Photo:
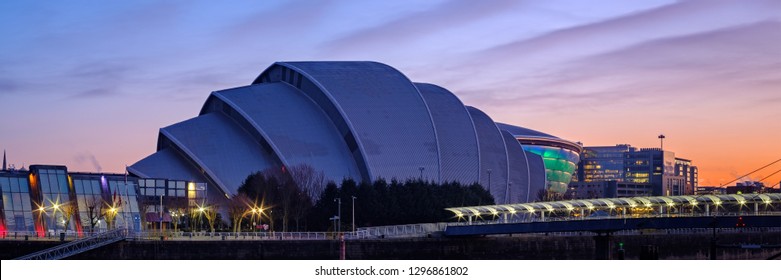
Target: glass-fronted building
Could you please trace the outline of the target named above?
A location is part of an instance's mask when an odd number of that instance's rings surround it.
[[[155,179],[141,179],[123,174],[69,172],[65,166],[47,165],[31,165],[28,170],[0,170],[0,190],[2,194],[2,203],[0,203],[0,236],[5,237],[10,233],[40,236],[53,236],[64,232],[82,237],[86,233],[106,230],[117,227],[127,228],[132,231],[138,231],[147,227],[144,214],[165,212],[167,216],[173,205],[182,205],[185,209],[198,199],[205,199],[206,184],[179,180]],[[150,202],[164,201],[163,209],[159,208],[159,203]]]
[[[691,160],[676,157],[674,152],[662,150],[658,148],[646,148],[638,149],[626,144],[612,146],[604,146],[584,147],[578,168],[576,181],[579,185],[570,187],[573,189],[582,188],[594,182],[608,182],[612,181],[634,185],[645,184],[651,187],[653,195],[692,195],[697,186],[698,168],[692,164]]]
[[[580,160],[580,155],[582,147],[577,143],[562,139],[555,136],[526,128],[500,123],[496,123],[499,128],[510,132],[521,145],[525,151],[542,157],[544,163],[546,176],[545,188],[550,191],[557,193],[565,193]]]

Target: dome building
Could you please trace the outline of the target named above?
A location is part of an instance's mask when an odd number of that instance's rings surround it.
[[[447,89],[431,84],[413,82],[395,68],[376,62],[278,62],[263,71],[250,85],[212,92],[196,117],[160,129],[156,152],[128,167],[128,172],[142,178],[165,178],[207,182],[209,195],[231,197],[249,174],[266,169],[306,164],[324,173],[327,179],[338,181],[348,177],[356,180],[395,179],[420,179],[441,182],[457,181],[466,184],[478,182],[494,196],[496,203],[517,203],[531,201],[538,190],[545,187],[547,162],[543,156],[523,146],[514,130],[522,128],[497,124],[486,114],[477,108],[466,106]]]

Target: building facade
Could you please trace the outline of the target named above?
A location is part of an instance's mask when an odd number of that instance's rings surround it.
[[[641,185],[648,185],[652,190],[651,195],[685,195],[694,194],[698,183],[698,168],[692,164],[691,160],[676,157],[674,152],[662,150],[658,148],[646,148],[638,149],[626,144],[610,146],[584,147],[581,157],[581,161],[578,166],[577,177],[570,186],[570,190],[587,186],[591,183],[613,181],[626,184],[630,188],[642,192],[645,188]]]
[[[530,153],[542,157],[545,168],[546,189],[556,193],[565,193],[580,160],[580,154],[582,150],[580,144],[570,141],[548,134],[530,129],[501,123],[497,123],[499,128],[508,132],[520,143],[526,153]]]
[[[545,157],[547,152],[524,147],[511,130],[524,128],[509,125],[499,126],[486,114],[477,108],[466,106],[451,92],[437,85],[413,82],[396,69],[377,62],[277,62],[264,71],[250,85],[210,93],[198,116],[160,129],[156,152],[128,167],[130,173],[141,178],[166,178],[209,183],[209,197],[226,199],[236,194],[238,187],[249,174],[268,169],[286,170],[293,166],[306,165],[323,172],[326,178],[336,181],[351,177],[357,181],[422,179],[439,183],[457,181],[466,184],[479,183],[491,193],[497,204],[531,201],[538,191],[548,187],[561,187],[547,182],[563,182],[570,179],[578,154],[562,150],[563,156]]]
[[[188,205],[205,198],[205,184],[201,183],[162,179],[141,179],[123,174],[69,172],[65,166],[51,165],[31,165],[29,169],[13,170],[15,169],[0,170],[0,191],[2,195],[0,206],[0,234],[4,235],[10,232],[41,236],[49,236],[61,233],[72,233],[81,237],[86,233],[105,230],[117,227],[127,228],[132,231],[138,231],[146,227],[147,221],[143,215],[147,213],[163,213],[169,216],[176,199],[181,200]],[[164,202],[162,210],[159,206],[158,201]]]

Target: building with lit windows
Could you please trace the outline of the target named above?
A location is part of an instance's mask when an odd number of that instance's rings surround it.
[[[0,205],[0,235],[5,235],[9,232],[28,235],[49,236],[65,233],[72,234],[80,237],[87,233],[107,230],[116,226],[135,231],[154,225],[159,220],[151,220],[142,215],[148,213],[161,213],[158,202],[163,199],[163,214],[169,217],[176,200],[183,201],[185,206],[194,201],[205,198],[205,184],[164,179],[141,179],[123,174],[69,172],[65,166],[50,165],[31,165],[28,169],[0,169],[0,190],[2,194],[2,201]],[[153,218],[160,215],[148,215]]]
[[[32,232],[40,236],[70,231],[82,236],[86,231],[103,230],[120,225],[131,230],[139,230],[170,222],[180,211],[206,199],[215,204],[226,203],[249,174],[269,169],[285,170],[291,166],[308,165],[335,182],[349,177],[357,181],[420,179],[440,183],[456,181],[465,184],[479,183],[490,193],[497,204],[532,202],[539,191],[547,189],[563,193],[578,160],[579,145],[548,134],[508,124],[497,124],[483,111],[463,104],[453,93],[437,85],[413,82],[396,69],[377,62],[278,62],[263,71],[250,85],[212,92],[206,100],[198,116],[160,129],[156,151],[127,168],[128,174],[70,173],[65,166],[34,165],[28,170],[6,170],[5,163],[0,174],[2,202],[0,229],[4,232]]]
[[[540,156],[543,160],[546,173],[546,188],[552,192],[563,193],[567,191],[567,187],[571,180],[578,164],[580,160],[580,154],[583,148],[577,143],[573,142],[548,134],[530,129],[501,123],[497,123],[498,127],[511,133],[516,140],[521,144],[525,152]]]
[[[212,92],[205,102],[198,116],[160,129],[156,152],[130,166],[127,171],[141,178],[169,178],[208,183],[209,197],[226,199],[235,194],[239,186],[249,174],[266,169],[279,169],[304,164],[324,173],[325,177],[336,182],[348,177],[360,181],[372,181],[380,178],[401,180],[422,179],[439,183],[456,181],[467,184],[478,182],[491,193],[498,204],[532,201],[538,191],[546,187],[563,192],[577,161],[579,145],[542,133],[514,126],[497,124],[486,114],[477,108],[466,106],[451,92],[437,85],[413,82],[396,69],[377,62],[278,62],[263,71],[250,85]]]
[[[692,164],[691,160],[676,157],[674,152],[662,150],[658,148],[646,148],[638,149],[626,144],[610,146],[584,147],[578,167],[577,176],[569,186],[570,192],[575,193],[582,198],[586,189],[592,190],[598,185],[607,188],[602,192],[611,197],[623,197],[623,194],[610,191],[611,184],[593,184],[599,182],[609,182],[614,181],[623,186],[624,192],[627,196],[634,196],[631,194],[645,193],[652,189],[652,195],[689,195],[694,193],[698,183],[698,168]]]

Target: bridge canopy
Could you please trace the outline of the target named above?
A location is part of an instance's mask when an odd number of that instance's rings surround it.
[[[475,206],[445,208],[454,213],[457,217],[470,216],[495,216],[503,214],[517,214],[543,212],[579,212],[583,210],[595,211],[600,210],[612,210],[617,208],[628,209],[668,207],[684,206],[682,207],[704,208],[714,206],[713,210],[729,205],[739,205],[754,204],[769,205],[781,203],[781,193],[770,193],[766,194],[743,194],[667,196],[641,197],[607,198],[590,199],[544,202]]]

